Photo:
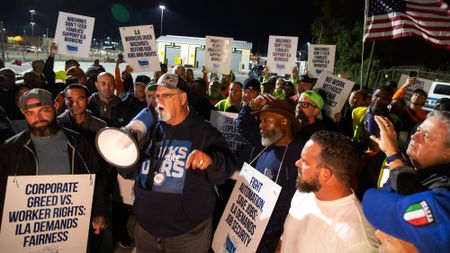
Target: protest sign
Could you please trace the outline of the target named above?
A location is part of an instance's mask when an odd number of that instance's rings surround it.
[[[333,73],[334,69],[336,45],[318,45],[310,44],[308,51],[308,61],[307,65],[308,73],[311,77],[317,78],[323,71],[327,71]]]
[[[324,90],[327,94],[325,103],[324,107],[325,111],[329,117],[335,120],[334,114],[341,111],[345,103],[348,98],[355,83],[352,81],[337,77],[327,72],[322,72],[318,79],[317,84],[316,82],[315,88]]]
[[[296,66],[296,57],[298,41],[298,37],[279,36],[275,36],[271,35],[269,38],[268,52],[267,61],[267,65],[271,73],[277,73],[277,75],[282,76],[286,75],[291,73],[292,68]]]
[[[242,166],[244,162],[249,161],[252,149],[252,145],[246,141],[238,131],[236,122],[238,114],[234,113],[217,111],[212,110],[210,118],[210,123],[219,130],[224,137],[229,147],[232,151],[236,158],[238,162],[238,169]],[[236,180],[237,178],[238,170],[233,174],[232,179]]]
[[[12,176],[8,177],[2,220],[0,239],[0,247],[3,252],[79,252],[86,252],[95,179],[95,175],[52,175],[50,176]]]
[[[212,36],[206,36],[205,49],[205,62],[206,72],[217,73],[228,75],[230,74],[232,53],[233,47],[233,38],[220,37]]]
[[[236,113],[224,112],[211,110],[210,123],[220,131],[225,138],[229,147],[232,151],[236,151],[240,149],[242,145],[244,145],[247,143],[240,134],[237,129],[236,122],[238,114]]]
[[[241,172],[215,232],[212,244],[212,247],[215,252],[228,252],[232,253],[247,252],[255,252],[258,246],[281,191],[281,187],[252,167],[249,164],[245,163],[241,170]]]
[[[124,56],[126,57],[128,65],[129,65],[133,68],[135,72],[139,72],[160,71],[160,64],[156,44],[153,25],[145,25],[143,26],[120,27],[119,29],[124,50]]]
[[[417,83],[414,84],[409,87],[406,92],[403,98],[406,101],[404,102],[409,102],[413,93],[414,90],[418,89],[422,89],[426,92],[429,93],[429,91],[431,87],[433,81],[431,80],[421,78],[417,78]],[[398,87],[401,87],[404,83],[405,85],[407,78],[410,76],[402,74],[400,78],[398,83]]]
[[[55,41],[58,46],[58,54],[72,56],[89,57],[90,50],[94,26],[95,18],[86,16],[63,12],[59,12],[56,31],[55,34]]]

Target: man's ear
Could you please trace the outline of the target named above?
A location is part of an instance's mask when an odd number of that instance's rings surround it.
[[[185,105],[187,102],[187,94],[186,92],[182,92],[180,95],[180,101],[182,105]]]
[[[288,124],[289,123],[287,119],[285,118],[284,118],[280,120],[280,124],[282,127],[286,127]]]
[[[322,181],[325,182],[332,178],[333,172],[330,168],[326,167],[322,167],[320,171],[320,172],[319,176]]]

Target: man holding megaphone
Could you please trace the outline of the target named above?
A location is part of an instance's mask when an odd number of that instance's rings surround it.
[[[151,137],[136,163],[131,161],[132,166],[120,166],[119,173],[126,178],[135,179],[134,192],[135,196],[134,207],[136,221],[135,234],[137,252],[177,252],[181,251],[190,252],[208,252],[211,243],[212,221],[215,199],[214,185],[224,183],[233,173],[236,166],[236,162],[223,137],[218,130],[206,122],[198,115],[189,109],[187,94],[185,90],[178,86],[178,76],[173,74],[163,74],[155,85],[156,89],[154,96],[158,120],[153,118],[151,113],[141,112],[127,127],[138,132],[149,129],[155,129],[149,133]],[[119,145],[102,145],[98,143],[110,138],[97,137],[97,144],[100,152],[108,146],[116,146],[114,154],[108,154],[107,160],[117,157],[125,157],[126,149],[122,138]],[[141,121],[145,128],[139,128],[135,121]]]

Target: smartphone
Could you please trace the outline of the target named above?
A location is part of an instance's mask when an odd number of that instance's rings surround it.
[[[123,62],[124,57],[123,54],[119,53],[118,55],[118,59]]]
[[[417,77],[417,71],[410,71],[409,76],[410,77]]]

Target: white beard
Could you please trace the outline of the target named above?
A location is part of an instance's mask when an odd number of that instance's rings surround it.
[[[267,136],[261,136],[261,144],[266,147],[272,145],[276,142],[281,138],[282,138],[284,134],[279,130],[277,130],[273,135]]]
[[[161,121],[165,122],[169,121],[172,117],[167,111],[160,112],[162,111],[158,110],[158,117]]]

